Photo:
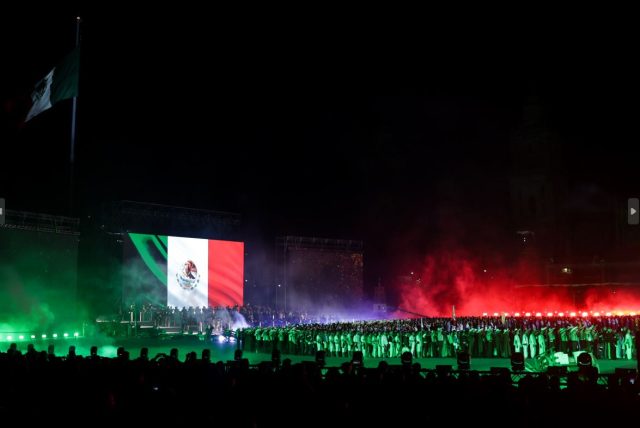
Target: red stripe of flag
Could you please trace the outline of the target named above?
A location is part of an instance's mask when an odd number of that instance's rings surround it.
[[[209,306],[226,306],[243,305],[243,298],[244,278],[243,274],[244,264],[244,243],[240,242],[209,240],[208,273],[208,298]]]

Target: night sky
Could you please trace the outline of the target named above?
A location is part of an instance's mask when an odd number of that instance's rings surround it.
[[[501,233],[511,233],[508,218],[509,138],[521,119],[523,102],[533,93],[540,99],[550,128],[561,136],[567,171],[573,181],[596,186],[618,195],[638,196],[638,167],[633,146],[637,144],[637,79],[625,34],[566,27],[566,23],[520,28],[518,23],[489,35],[488,25],[433,26],[433,18],[423,24],[395,22],[317,21],[310,19],[229,17],[188,11],[174,15],[84,13],[82,32],[82,58],[77,166],[76,214],[89,212],[104,201],[125,199],[241,213],[247,233],[270,249],[277,234],[364,239],[367,261],[389,271],[418,259],[430,245],[449,236],[465,236],[473,246],[473,230],[479,222]],[[67,215],[69,102],[63,102],[26,125],[19,125],[31,87],[74,45],[74,16],[8,16],[2,27],[2,74],[0,92],[2,103],[0,193],[11,209]]]

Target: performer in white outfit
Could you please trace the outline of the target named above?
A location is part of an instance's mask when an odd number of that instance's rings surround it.
[[[626,331],[624,341],[624,351],[627,359],[630,360],[632,359],[633,351],[633,347],[634,339],[629,329],[626,329]]]
[[[537,341],[536,334],[535,330],[532,330],[529,336],[530,357],[534,359],[537,354],[536,355],[537,345]]]
[[[541,330],[538,336],[537,335],[538,343],[538,351],[539,355],[542,355],[546,353],[546,349],[545,334],[544,334],[546,327],[543,327],[542,332]]]
[[[519,330],[516,330],[514,336],[513,344],[515,353],[516,352],[521,352],[522,350],[522,344],[520,336]]]

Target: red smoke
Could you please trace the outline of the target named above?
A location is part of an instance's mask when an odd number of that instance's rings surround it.
[[[582,287],[561,287],[527,286],[519,285],[523,277],[539,279],[527,283],[545,284],[537,270],[523,263],[512,270],[488,267],[457,251],[441,251],[426,258],[421,270],[417,271],[401,280],[399,285],[401,309],[429,316],[451,316],[454,305],[456,316],[479,316],[485,313],[492,316],[495,312],[512,314],[519,312],[524,316],[526,312],[540,312],[545,315],[549,312],[611,312],[616,313],[620,311],[627,313],[634,311],[640,314],[640,290],[617,290],[610,286],[593,287],[589,289]]]

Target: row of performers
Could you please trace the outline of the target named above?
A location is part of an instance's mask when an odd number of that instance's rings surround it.
[[[636,355],[634,332],[627,328],[613,329],[609,328],[599,329],[593,326],[586,328],[576,326],[535,330],[488,328],[457,330],[446,331],[442,328],[426,329],[419,329],[415,331],[369,331],[345,329],[345,324],[323,328],[303,326],[260,328],[248,328],[239,332],[242,345],[247,352],[270,352],[275,348],[286,354],[313,355],[318,351],[325,351],[329,356],[348,357],[355,351],[361,351],[365,357],[382,358],[391,358],[398,357],[408,350],[415,358],[438,357],[454,357],[458,351],[466,351],[473,357],[496,358],[509,358],[513,352],[523,352],[525,358],[533,358],[537,355],[549,352],[569,352],[582,350],[593,353],[597,358],[612,359],[632,359]]]

